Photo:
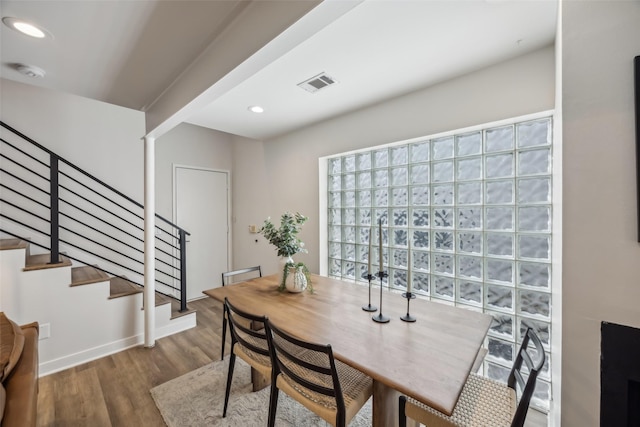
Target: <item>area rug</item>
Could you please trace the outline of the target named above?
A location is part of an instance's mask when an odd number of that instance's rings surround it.
[[[224,360],[212,363],[153,388],[150,392],[168,427],[188,427],[207,426],[223,427],[250,426],[262,427],[267,425],[270,387],[257,392],[251,392],[250,366],[237,357],[228,409],[226,418],[222,418],[222,414],[228,366],[228,357]],[[308,427],[325,426],[329,424],[280,391],[278,403],[276,423],[276,427]],[[371,398],[351,422],[348,427],[371,427]]]

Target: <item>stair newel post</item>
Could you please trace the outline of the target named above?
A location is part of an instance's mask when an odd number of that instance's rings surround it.
[[[181,295],[180,300],[180,312],[187,310],[187,306],[186,302],[187,298],[187,280],[186,249],[186,236],[187,232],[182,229],[179,230],[180,246],[180,291]]]
[[[59,174],[58,172],[59,160],[57,155],[51,153],[50,156],[50,249],[50,264],[60,263],[59,236],[59,187],[58,182]]]

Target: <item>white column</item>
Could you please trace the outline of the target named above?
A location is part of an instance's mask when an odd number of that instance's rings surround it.
[[[151,137],[145,137],[144,140],[144,255],[144,293],[143,297],[144,305],[144,347],[150,348],[155,346],[155,138]]]

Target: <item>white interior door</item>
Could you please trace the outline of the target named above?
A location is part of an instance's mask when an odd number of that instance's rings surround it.
[[[176,166],[174,170],[176,223],[192,234],[187,237],[187,300],[203,297],[202,291],[220,286],[221,282],[221,273],[227,270],[228,266],[229,248],[228,172],[180,166]]]

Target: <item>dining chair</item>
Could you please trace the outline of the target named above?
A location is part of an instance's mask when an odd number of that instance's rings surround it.
[[[344,427],[356,415],[372,394],[373,382],[370,377],[335,359],[330,345],[321,345],[296,339],[267,320],[266,327],[273,369],[269,410],[269,427],[274,427],[277,409],[278,395],[280,390],[335,427]]]
[[[267,378],[271,378],[272,372],[269,346],[264,326],[266,323],[266,317],[253,314],[243,311],[234,306],[225,297],[224,306],[225,314],[229,322],[230,333],[231,337],[231,347],[223,413],[223,418],[226,417],[227,409],[235,364],[236,356],[242,359],[252,367],[260,374]]]
[[[250,273],[258,272],[258,277],[262,277],[261,270],[260,265],[226,272],[222,272],[222,286],[229,284],[229,279],[235,276],[244,275]],[[226,333],[227,325],[227,321],[226,316],[223,312],[222,326],[221,345],[221,360],[224,360],[224,355],[226,339],[227,331]]]
[[[447,416],[411,398],[400,396],[399,401],[399,427],[406,427],[408,417],[429,427],[455,426],[460,427],[522,427],[525,421],[530,401],[534,391],[539,372],[545,362],[546,356],[540,339],[532,329],[528,328],[526,332],[506,384],[475,374],[470,374],[451,416]],[[522,390],[519,403],[517,399],[517,390]],[[528,377],[524,379],[527,371],[523,371],[523,361],[528,371]],[[533,348],[529,347],[530,340],[533,344]],[[535,364],[533,360],[534,356],[538,359]]]

